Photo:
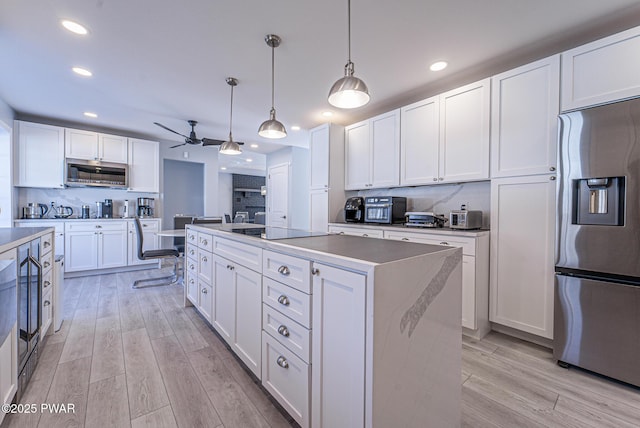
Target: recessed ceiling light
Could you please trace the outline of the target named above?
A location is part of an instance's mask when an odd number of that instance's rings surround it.
[[[227,168],[223,166],[219,168],[221,169],[219,170],[226,170]]]
[[[246,161],[247,162],[251,162],[254,161],[250,158],[247,158]]]
[[[329,117],[333,116],[333,112],[329,111],[324,111],[323,113],[322,111],[322,116],[327,117]]]
[[[254,144],[256,143],[252,144],[249,146],[252,148],[257,148],[259,147],[258,144]]]
[[[91,112],[84,112],[84,116],[86,116],[92,118],[96,118],[99,116],[95,113]]]
[[[66,28],[69,31],[79,35],[86,35],[88,32],[87,28],[80,24],[76,22],[68,20],[62,20],[61,23],[65,29]]]
[[[297,131],[301,129],[300,126],[294,125],[295,126],[291,126],[291,129],[295,131]]]
[[[440,71],[444,69],[448,66],[448,63],[444,61],[439,61],[432,64],[431,63],[430,70],[433,71]]]
[[[86,69],[79,67],[73,67],[72,70],[77,74],[85,77],[89,77],[92,76],[92,72]]]

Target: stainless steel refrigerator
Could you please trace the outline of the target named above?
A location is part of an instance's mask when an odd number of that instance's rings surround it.
[[[640,387],[640,98],[560,115],[559,179],[557,193],[556,265],[554,319],[554,354],[560,365],[575,365]]]

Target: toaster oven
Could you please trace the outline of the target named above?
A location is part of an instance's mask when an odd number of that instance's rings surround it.
[[[364,208],[365,213],[364,220],[367,223],[379,223],[384,224],[403,223],[405,218],[406,206],[406,197],[383,197],[377,196],[375,197],[365,197]]]

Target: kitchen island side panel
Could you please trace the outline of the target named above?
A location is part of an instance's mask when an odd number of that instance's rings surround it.
[[[374,330],[368,332],[368,352],[373,351],[372,366],[368,373],[373,372],[372,389],[368,388],[372,419],[370,426],[377,428],[394,426],[413,427],[460,427],[461,391],[460,380],[462,339],[461,328],[462,251],[459,247],[376,266],[374,272],[372,309],[367,312],[368,327]]]

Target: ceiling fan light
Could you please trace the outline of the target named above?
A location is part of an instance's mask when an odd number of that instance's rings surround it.
[[[226,141],[220,145],[219,151],[221,154],[230,155],[238,155],[242,153],[240,146],[235,142],[231,140],[230,141]]]
[[[348,75],[341,78],[334,83],[329,93],[328,100],[331,105],[339,108],[348,109],[360,107],[368,103],[370,99],[370,96],[366,84],[360,79],[352,75]]]

